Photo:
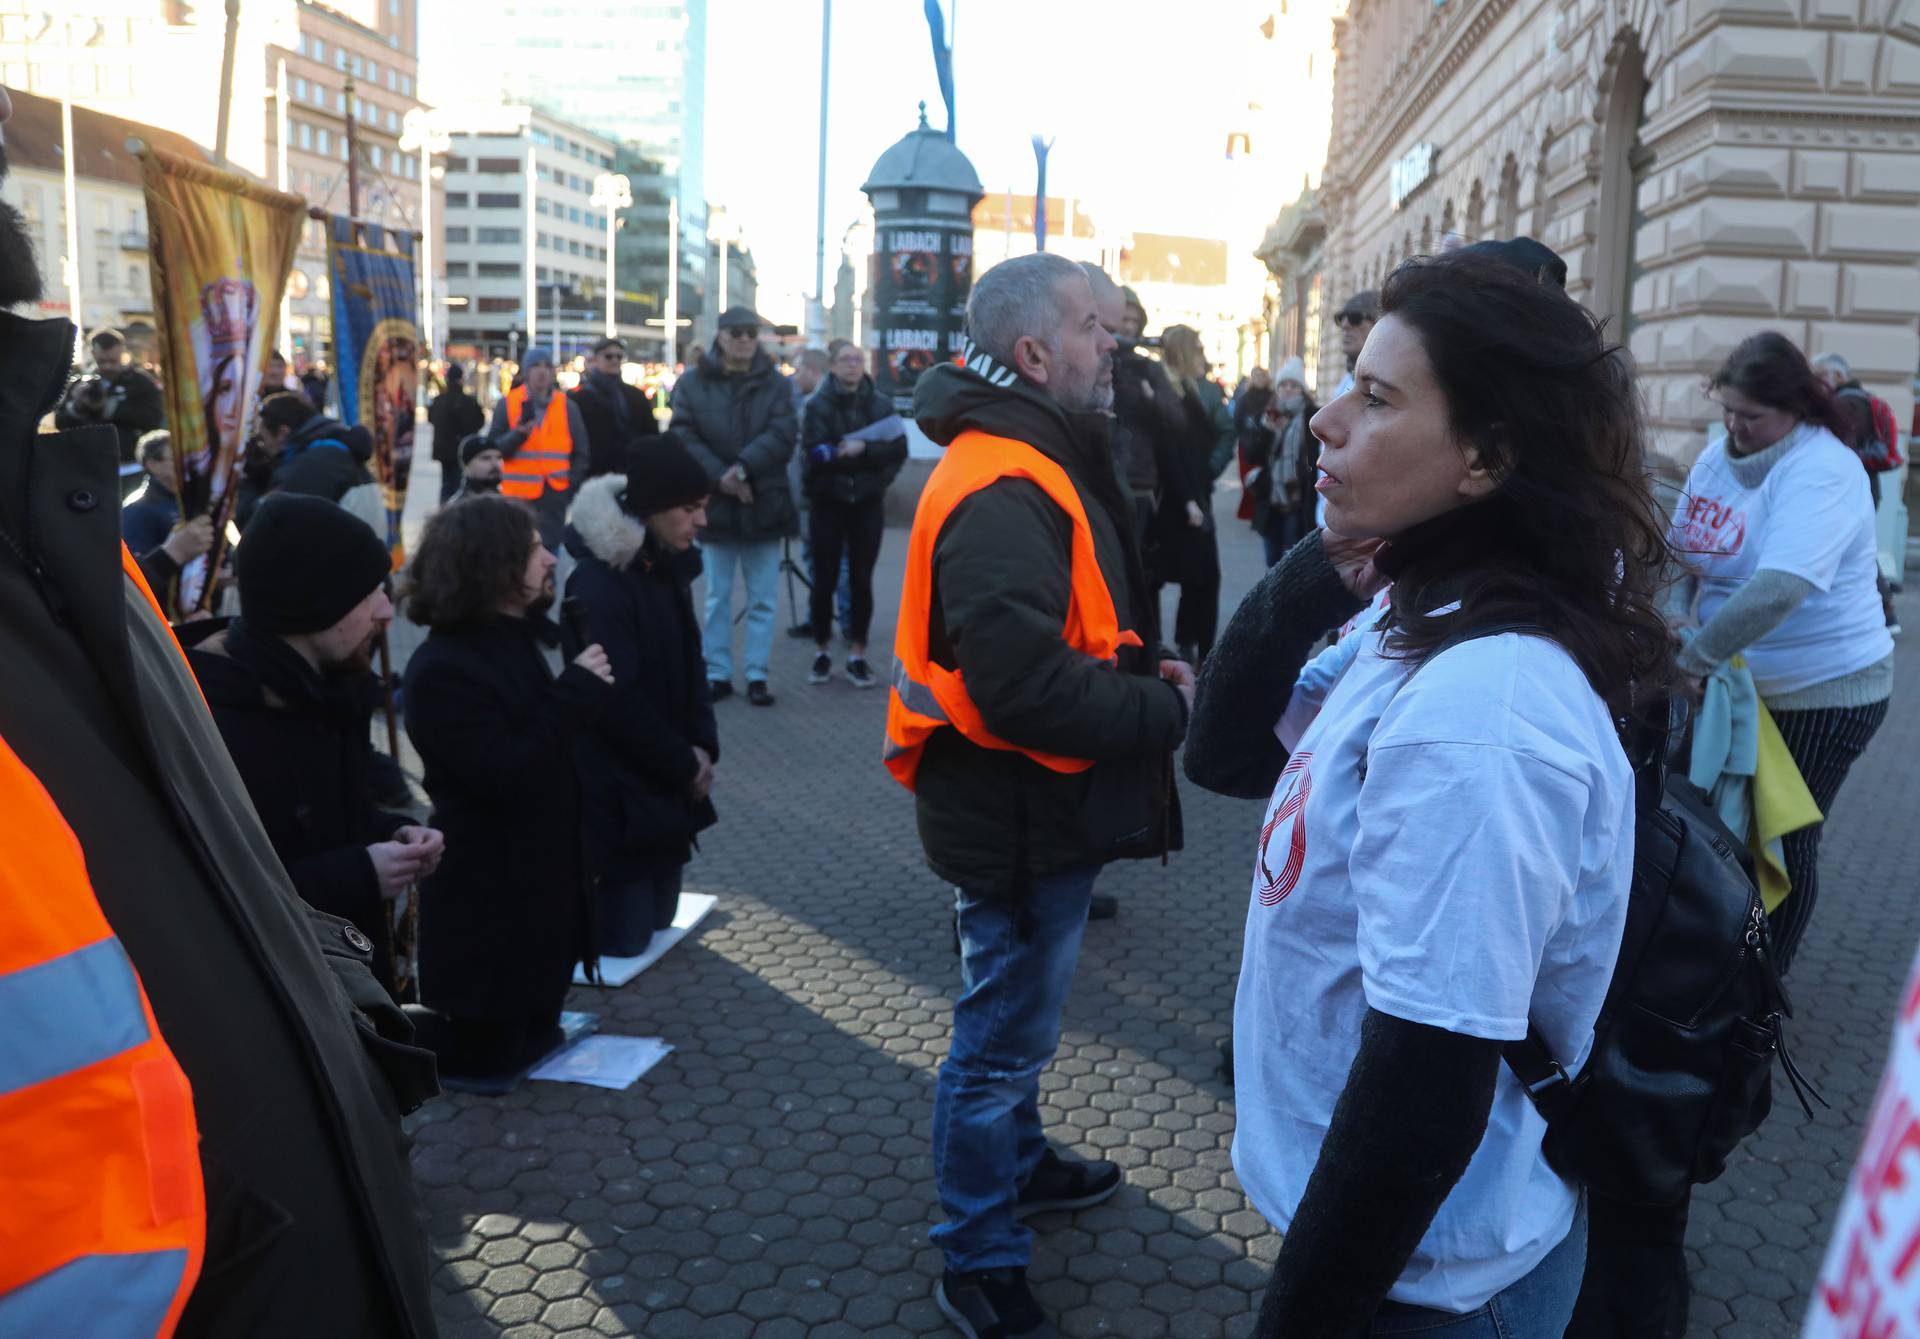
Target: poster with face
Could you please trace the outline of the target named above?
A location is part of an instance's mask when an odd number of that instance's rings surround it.
[[[214,553],[187,564],[175,589],[155,594],[180,618],[208,607],[214,587],[207,577],[222,561],[226,528],[237,496],[236,473],[253,413],[260,375],[273,341],[280,294],[291,267],[306,214],[305,202],[226,172],[149,147],[139,155],[149,228],[163,402],[173,442],[174,483],[184,522],[205,515],[213,521],[216,538]]]
[[[349,426],[365,426],[374,439],[373,471],[380,486],[386,518],[386,538],[397,570],[404,560],[402,521],[410,475],[419,362],[423,354],[417,320],[412,236],[335,220],[329,251],[342,416]]]

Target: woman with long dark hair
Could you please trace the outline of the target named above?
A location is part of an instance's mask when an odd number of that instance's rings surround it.
[[[1172,325],[1161,334],[1161,361],[1181,397],[1180,414],[1185,429],[1176,460],[1182,475],[1179,487],[1164,490],[1179,502],[1163,503],[1156,520],[1161,580],[1178,584],[1181,589],[1172,631],[1180,658],[1197,667],[1211,651],[1218,627],[1221,578],[1216,525],[1212,512],[1213,483],[1233,456],[1237,433],[1222,389],[1206,377],[1209,367],[1198,333],[1185,325]]]
[[[503,1091],[523,1068],[558,1043],[560,1012],[576,963],[594,961],[575,756],[582,737],[606,733],[605,716],[619,705],[609,656],[598,644],[584,648],[556,678],[545,654],[561,637],[545,613],[554,604],[554,557],[540,541],[536,514],[526,503],[499,497],[476,497],[439,510],[428,523],[410,566],[406,613],[429,633],[409,661],[404,676],[405,724],[422,762],[436,827],[447,835],[447,855],[423,887],[419,944],[421,1001],[445,1021],[421,1035],[438,1053],[444,1079]]]
[[[1822,813],[1828,815],[1849,769],[1886,717],[1893,684],[1893,645],[1877,590],[1878,562],[1869,476],[1844,442],[1850,427],[1844,410],[1795,344],[1779,333],[1762,332],[1743,341],[1710,380],[1710,391],[1722,408],[1727,435],[1702,451],[1675,509],[1671,541],[1685,573],[1670,606],[1682,616],[1694,605],[1700,627],[1677,657],[1682,672],[1697,680],[1737,653],[1744,657],[1761,697]],[[1818,899],[1817,862],[1821,823],[1787,835],[1782,844],[1792,892],[1773,914],[1772,934],[1777,965],[1788,970]]]
[[[1314,416],[1328,526],[1299,542],[1241,603],[1201,676],[1185,757],[1193,781],[1228,795],[1271,797],[1259,839],[1235,1017],[1236,1171],[1255,1205],[1285,1236],[1256,1332],[1263,1336],[1419,1332],[1450,1337],[1560,1335],[1572,1314],[1587,1253],[1583,1197],[1542,1156],[1543,1125],[1501,1054],[1532,1025],[1573,1073],[1583,1065],[1622,937],[1634,840],[1633,778],[1615,723],[1658,694],[1669,671],[1668,633],[1654,602],[1666,546],[1645,476],[1643,428],[1628,366],[1592,316],[1562,292],[1493,259],[1461,254],[1404,264],[1384,286],[1381,317],[1357,360],[1354,388]],[[1390,597],[1347,646],[1305,665],[1310,646],[1391,581]]]

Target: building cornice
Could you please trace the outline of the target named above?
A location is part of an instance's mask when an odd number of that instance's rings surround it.
[[[1389,75],[1388,85],[1411,91],[1398,110],[1388,115],[1368,118],[1372,130],[1358,140],[1359,152],[1345,156],[1351,165],[1342,175],[1350,181],[1366,179],[1378,168],[1394,145],[1410,133],[1436,97],[1451,83],[1452,77],[1469,59],[1493,27],[1512,7],[1515,0],[1479,0],[1463,18],[1439,17],[1431,20],[1432,26],[1417,40],[1411,57]],[[1434,44],[1426,60],[1419,59],[1421,47]],[[1452,41],[1442,39],[1447,30],[1452,30]]]

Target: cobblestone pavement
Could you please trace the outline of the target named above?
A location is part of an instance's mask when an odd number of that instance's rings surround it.
[[[926,1236],[937,1215],[926,1136],[956,974],[945,890],[922,866],[909,797],[879,767],[884,694],[804,683],[810,646],[779,638],[772,710],[721,704],[720,823],[689,871],[689,886],[720,898],[703,929],[626,989],[576,989],[569,1006],[600,1012],[606,1032],[664,1036],[678,1050],[627,1092],[536,1082],[503,1099],[443,1096],[414,1117],[416,1173],[432,1216],[437,1306],[446,1338],[623,1335],[725,1339],[948,1334],[929,1294],[941,1264]],[[1089,927],[1058,1060],[1043,1080],[1044,1117],[1053,1135],[1077,1154],[1113,1158],[1126,1170],[1121,1193],[1097,1209],[1036,1220],[1035,1288],[1069,1336],[1244,1335],[1278,1242],[1244,1200],[1229,1166],[1233,1094],[1216,1077],[1217,1042],[1227,1034],[1258,807],[1183,788],[1188,849],[1170,863],[1115,866],[1100,884],[1121,897],[1120,919]],[[1920,747],[1920,710],[1910,685],[1920,669],[1909,638],[1895,711],[1851,780],[1825,841],[1824,903],[1799,960],[1794,1052],[1834,1105],[1807,1121],[1783,1091],[1769,1125],[1697,1199],[1691,1236],[1698,1294],[1693,1335],[1732,1338],[1794,1334],[1882,1062],[1891,1006],[1920,930],[1920,827],[1905,819],[1898,785]],[[1258,542],[1222,508],[1226,608],[1258,576]],[[888,531],[879,574],[874,660],[888,664],[904,533]],[[1920,598],[1906,596],[1905,617],[1920,626]]]

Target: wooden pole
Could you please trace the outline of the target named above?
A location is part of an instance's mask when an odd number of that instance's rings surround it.
[[[222,66],[218,95],[215,158],[216,165],[222,168],[229,166],[228,151],[231,114],[232,85],[236,55],[240,0],[226,0]]]

